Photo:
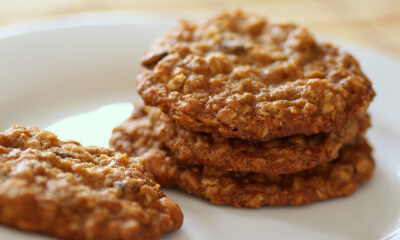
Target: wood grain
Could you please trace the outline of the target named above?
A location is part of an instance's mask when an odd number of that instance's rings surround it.
[[[292,21],[311,28],[316,33],[330,37],[339,38],[358,44],[375,48],[396,56],[400,58],[400,0],[394,0],[288,0],[167,0],[0,0],[0,26],[46,17],[82,12],[93,11],[118,10],[129,10],[151,12],[182,17],[189,17],[208,14],[223,9],[229,9],[241,7],[247,10],[257,12],[269,17],[272,21]]]

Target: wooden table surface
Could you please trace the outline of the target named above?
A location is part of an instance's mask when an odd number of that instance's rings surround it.
[[[120,10],[129,10],[160,13],[166,15],[172,15],[180,17],[188,17],[208,14],[221,9],[229,9],[241,7],[247,10],[257,12],[269,17],[272,21],[292,21],[308,27],[318,34],[345,40],[360,45],[368,46],[394,55],[400,59],[400,0],[0,0],[0,26],[48,17],[66,14],[93,11]]]

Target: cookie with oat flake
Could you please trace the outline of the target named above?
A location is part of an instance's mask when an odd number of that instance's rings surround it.
[[[264,174],[233,172],[226,172],[209,167],[191,166],[178,164],[172,155],[165,151],[151,150],[145,153],[146,163],[146,168],[152,172],[159,183],[165,186],[176,186],[189,193],[208,199],[214,204],[229,205],[236,207],[244,207],[257,208],[266,205],[274,206],[289,205],[295,206],[309,204],[318,201],[351,195],[364,183],[373,177],[374,161],[371,154],[371,148],[364,138],[357,143],[343,147],[338,158],[328,163],[296,173],[271,176]]]
[[[163,233],[179,229],[182,225],[183,215],[178,205],[166,197],[159,185],[154,180],[153,175],[145,170],[142,158],[130,158],[125,154],[119,153],[108,149],[91,146],[85,147],[74,141],[60,141],[57,136],[50,132],[31,127],[15,126],[0,134],[0,223],[28,231],[47,234],[63,239],[158,239]]]
[[[273,175],[294,173],[328,162],[338,157],[339,151],[343,145],[350,144],[370,127],[370,120],[368,115],[366,114],[355,120],[339,131],[330,133],[321,133],[308,136],[298,135],[262,142],[237,139],[226,139],[212,134],[193,132],[182,127],[167,115],[163,113],[157,108],[135,104],[133,114],[120,125],[114,129],[110,144],[118,149],[123,149],[127,152],[131,152],[130,148],[142,153],[149,148],[159,148],[164,146],[173,153],[177,161],[184,164],[188,164],[212,167],[225,171],[254,172]]]
[[[133,156],[140,155],[145,159],[145,167],[154,174],[155,178],[162,186],[176,186],[187,192],[209,199],[213,203],[217,204],[256,208],[265,205],[302,205],[312,203],[316,201],[350,195],[354,192],[365,182],[372,178],[375,165],[371,153],[372,149],[363,137],[356,137],[353,143],[342,147],[337,158],[327,163],[323,163],[313,168],[290,174],[272,175],[257,173],[230,171],[223,171],[212,167],[187,165],[179,163],[173,153],[158,140],[156,130],[151,127],[150,121],[142,119],[134,124],[128,124],[129,128],[124,128],[125,132],[120,129],[123,124],[115,129],[109,144],[117,150]]]
[[[262,141],[300,134],[310,135],[322,132],[331,132],[339,130],[366,111],[375,94],[370,81],[363,73],[357,60],[350,54],[329,43],[317,41],[308,30],[295,24],[273,23],[258,15],[237,10],[222,12],[202,21],[181,21],[178,25],[159,36],[142,60],[142,67],[137,77],[139,93],[147,105],[158,106],[182,126],[193,131],[210,133],[227,138],[237,138]]]

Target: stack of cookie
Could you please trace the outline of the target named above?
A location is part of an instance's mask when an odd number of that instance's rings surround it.
[[[353,56],[328,43],[318,42],[308,30],[293,24],[274,24],[257,15],[245,13],[239,10],[221,13],[200,22],[183,21],[158,38],[144,58],[138,78],[138,90],[147,106],[136,105],[133,115],[114,130],[110,143],[116,149],[133,155],[144,154],[147,168],[152,172],[159,183],[166,186],[177,186],[188,192],[210,199],[213,203],[232,205],[238,207],[259,207],[263,205],[300,205],[351,194],[363,183],[372,177],[374,166],[370,147],[363,135],[370,125],[367,109],[375,94],[370,82]]]

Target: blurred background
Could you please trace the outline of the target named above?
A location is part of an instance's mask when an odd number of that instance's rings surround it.
[[[0,27],[21,22],[46,18],[54,16],[84,12],[113,10],[149,12],[165,15],[171,15],[178,18],[183,17],[190,17],[207,14],[222,9],[230,9],[239,7],[265,15],[274,21],[292,21],[308,27],[320,35],[342,39],[348,42],[375,48],[400,58],[400,0],[394,0],[265,0],[0,0]]]

